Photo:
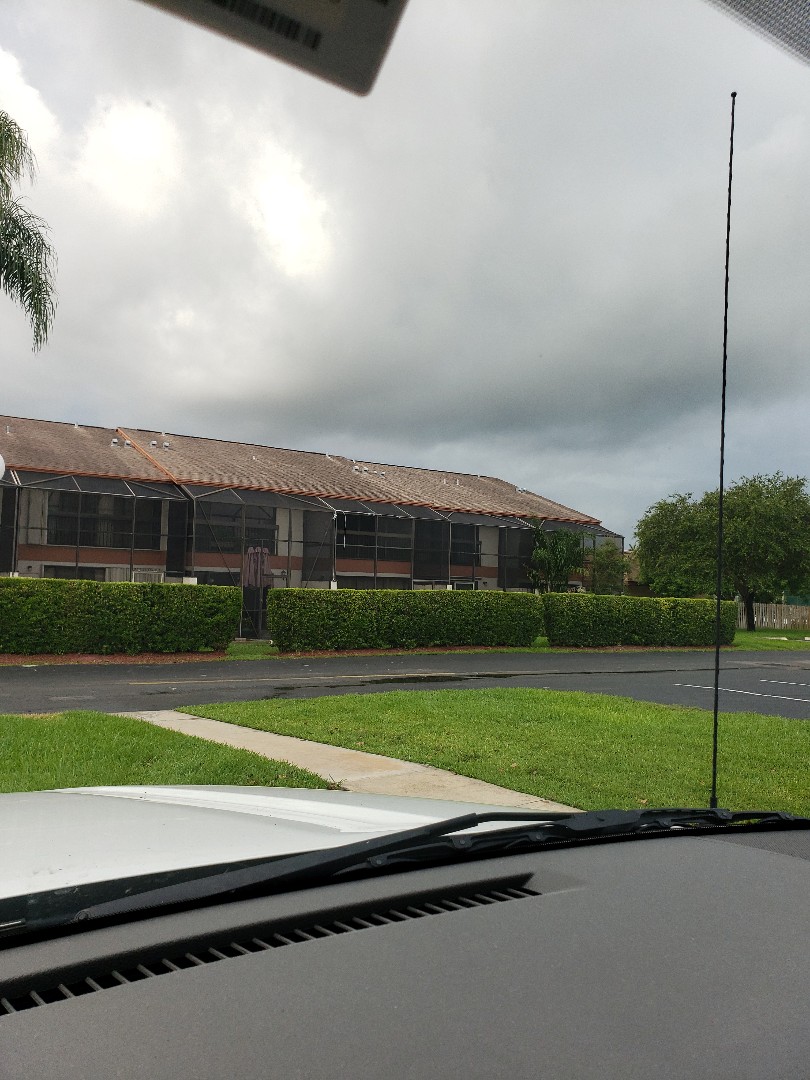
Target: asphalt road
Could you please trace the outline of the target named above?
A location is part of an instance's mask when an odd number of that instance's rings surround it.
[[[165,709],[234,700],[302,698],[348,693],[414,689],[522,687],[574,690],[625,696],[644,701],[712,708],[714,656],[711,652],[670,652],[666,653],[534,654],[448,654],[206,662],[160,665],[48,665],[24,667],[0,667],[0,712],[35,713],[85,708],[109,712]],[[722,711],[746,711],[810,720],[810,652],[726,652],[721,656],[720,707]]]

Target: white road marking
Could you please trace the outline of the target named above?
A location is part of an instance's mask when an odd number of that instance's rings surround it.
[[[798,682],[770,679],[760,679],[760,683],[767,683],[777,685],[788,685],[793,686],[806,687],[810,684],[802,682]]]
[[[781,700],[810,703],[810,699],[793,697],[749,691],[720,687],[719,689],[725,692]],[[694,684],[688,684],[676,683],[673,685],[689,688],[694,688],[708,690],[713,690],[714,686],[706,686]]]

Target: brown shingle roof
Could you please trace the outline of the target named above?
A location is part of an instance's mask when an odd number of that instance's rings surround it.
[[[312,452],[297,451],[252,444],[165,434],[135,429],[123,429],[136,446],[140,446],[178,482],[207,484],[356,499],[479,513],[530,516],[593,524],[596,519],[530,492],[521,492],[515,486],[493,477],[389,465]]]
[[[7,467],[24,470],[156,481],[165,481],[165,475],[132,447],[125,447],[123,437],[114,430],[100,427],[28,419],[0,415],[0,454],[4,457]],[[112,438],[118,438],[119,446],[112,445]]]
[[[439,510],[540,518],[586,524],[599,524],[597,519],[490,476],[389,465],[324,454],[134,429],[108,429],[0,416],[0,450],[10,466],[23,469],[159,480],[212,485],[431,507]],[[7,424],[12,434],[5,435]],[[110,445],[118,437],[118,446]]]

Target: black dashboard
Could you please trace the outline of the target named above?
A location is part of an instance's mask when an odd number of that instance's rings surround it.
[[[319,1078],[537,1077],[632,1080],[651,1077],[806,1080],[810,1072],[810,903],[810,831],[676,837],[578,846],[416,870],[167,914],[33,942],[8,943],[0,953],[0,1075],[4,1080],[136,1078]]]

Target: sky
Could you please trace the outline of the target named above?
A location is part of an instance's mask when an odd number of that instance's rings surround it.
[[[701,494],[718,482],[730,92],[737,91],[729,305],[726,482],[760,473],[810,474],[810,69],[701,0],[410,0],[375,87],[363,99],[134,0],[4,0],[0,9],[0,106],[26,129],[39,166],[37,183],[23,189],[30,209],[47,220],[58,256],[58,310],[49,343],[37,354],[22,310],[0,293],[0,412],[18,416],[232,439],[396,464],[494,475],[595,517],[629,541],[647,507],[674,492]]]

